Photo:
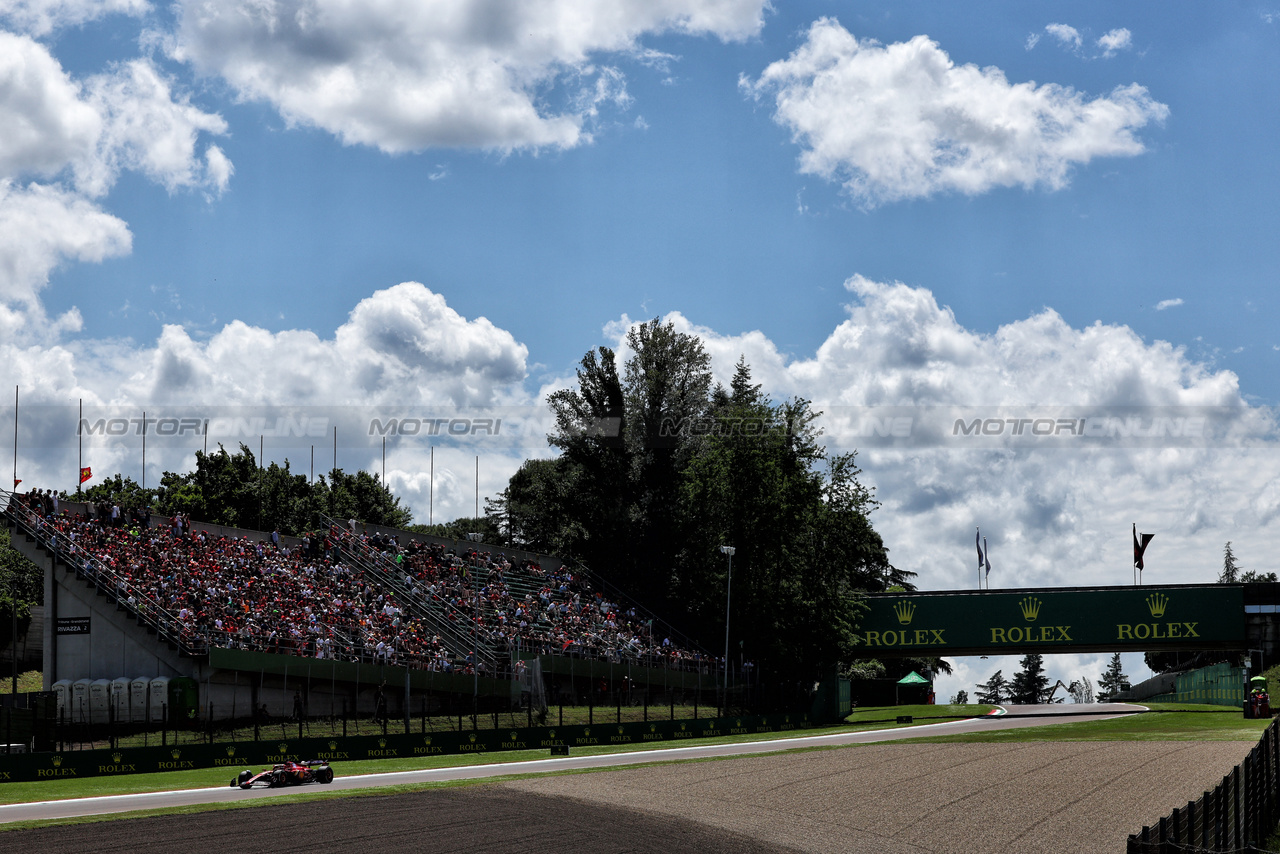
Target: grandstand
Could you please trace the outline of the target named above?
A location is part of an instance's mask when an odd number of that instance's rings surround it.
[[[628,685],[715,685],[719,662],[587,572],[538,555],[325,519],[327,529],[315,536],[293,538],[179,520],[103,517],[88,505],[63,501],[56,515],[38,501],[0,490],[14,546],[46,569],[45,690],[58,681],[186,676],[200,687],[199,713],[222,718],[266,706],[286,709],[298,690],[298,673],[307,673],[307,707],[312,714],[330,714],[375,704],[393,667],[404,673],[406,704],[410,682],[476,701],[481,694],[509,704],[541,695],[542,685],[530,686],[531,669],[549,674],[624,673]],[[60,634],[70,620],[86,628],[79,636]],[[278,686],[266,677],[284,671]],[[325,673],[329,686],[312,686]]]

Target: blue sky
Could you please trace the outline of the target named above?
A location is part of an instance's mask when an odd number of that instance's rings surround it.
[[[827,412],[831,448],[855,448],[884,505],[876,520],[898,564],[918,571],[923,588],[970,586],[973,525],[990,534],[996,586],[1126,582],[1130,524],[1158,533],[1148,559],[1161,581],[1211,581],[1229,539],[1246,567],[1266,570],[1280,540],[1280,454],[1273,408],[1280,400],[1277,317],[1280,4],[1026,4],[885,3],[644,2],[380,3],[353,11],[333,0],[178,0],[0,0],[0,377],[32,407],[117,407],[416,407],[423,412],[497,411],[526,429],[512,442],[440,442],[432,488],[426,442],[392,443],[387,478],[424,521],[469,513],[474,503],[474,455],[482,455],[481,493],[497,492],[522,458],[547,454],[535,413],[589,347],[620,344],[628,324],[658,315],[703,336],[721,378],[743,354],[774,397],[806,396]],[[1207,406],[1212,424],[1203,440],[1043,446],[1002,438],[982,447],[923,440],[937,407],[966,407],[964,418],[1086,407],[1090,418],[1132,407],[1177,417]],[[19,467],[24,482],[63,485],[76,453],[74,437],[48,439],[37,417]],[[918,413],[913,440],[878,444],[847,426],[871,405]],[[95,470],[143,474],[136,446],[100,441],[89,448]],[[147,476],[190,465],[189,448],[154,447]],[[343,444],[344,468],[381,465],[371,442]],[[304,456],[296,441],[268,449],[268,457]]]
[[[1145,338],[1162,338],[1241,376],[1249,394],[1271,404],[1278,397],[1271,280],[1277,259],[1276,163],[1269,144],[1276,136],[1277,30],[1265,5],[1218,6],[1172,15],[1166,6],[1077,5],[1068,16],[1038,4],[1008,4],[977,19],[947,4],[861,5],[779,4],[744,42],[670,33],[641,37],[636,44],[674,56],[662,70],[615,52],[599,56],[625,73],[630,104],[602,106],[594,141],[563,150],[501,152],[437,147],[390,156],[313,127],[291,128],[268,103],[238,98],[224,79],[193,75],[190,65],[150,54],[199,107],[227,119],[228,135],[212,138],[236,167],[225,192],[210,203],[198,192],[176,192],[127,171],[103,202],[135,236],[133,253],[103,264],[68,265],[54,274],[44,299],[52,311],[78,305],[88,335],[154,340],[163,321],[209,332],[234,317],[272,329],[333,330],[360,297],[396,281],[422,281],[466,317],[485,316],[532,347],[532,361],[558,374],[598,340],[601,325],[625,313],[634,319],[675,310],[728,334],[760,328],[788,354],[811,354],[843,312],[842,282],[853,273],[929,288],[969,328],[984,333],[1050,305],[1075,327],[1100,321],[1128,325]],[[925,33],[956,63],[998,67],[1011,82],[1053,83],[1096,97],[1135,82],[1170,109],[1168,119],[1137,131],[1144,153],[1074,165],[1063,190],[998,188],[976,195],[941,193],[864,210],[834,183],[796,172],[797,148],[772,117],[768,99],[748,98],[737,84],[798,48],[810,23],[832,15],[855,37],[891,44]],[[53,33],[44,41],[69,72],[89,74],[138,56],[140,29],[172,27],[174,11],[158,5],[142,19],[118,15]],[[1132,32],[1132,46],[1103,59],[1093,40],[1121,26]],[[1070,51],[1043,29],[1060,21],[1081,31],[1083,47]],[[1160,301],[1181,298],[1178,308],[1155,311]]]

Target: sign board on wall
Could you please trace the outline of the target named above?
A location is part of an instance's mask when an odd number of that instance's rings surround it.
[[[859,636],[869,655],[905,655],[918,656],[1194,649],[1242,649],[1245,645],[1243,586],[1214,584],[1155,587],[1068,588],[936,593],[878,594],[868,597],[869,612],[864,616]]]
[[[56,634],[60,636],[69,635],[88,635],[90,632],[90,617],[59,617],[56,621]]]

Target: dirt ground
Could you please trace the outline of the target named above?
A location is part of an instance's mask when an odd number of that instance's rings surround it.
[[[188,852],[296,849],[311,852],[638,852],[708,854],[723,852],[846,852],[876,854],[935,852],[1119,852],[1127,835],[1211,787],[1252,748],[1245,742],[1083,742],[1071,743],[876,745],[535,778],[390,796],[374,796],[0,833],[0,851]]]

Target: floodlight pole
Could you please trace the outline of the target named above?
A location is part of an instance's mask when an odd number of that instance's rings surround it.
[[[480,606],[480,593],[477,575],[478,571],[478,555],[475,545],[472,546],[473,578],[472,583],[475,599],[473,626],[473,648],[472,652],[473,676],[473,715],[478,709],[478,637]],[[479,543],[482,535],[477,532],[466,533],[466,538],[474,544]]]
[[[730,615],[732,568],[732,558],[736,551],[736,547],[721,545],[720,552],[728,557],[728,574],[726,588],[726,624],[724,654],[723,664],[724,668],[724,696],[723,705],[725,714],[727,714],[728,708],[729,676],[729,657]]]

